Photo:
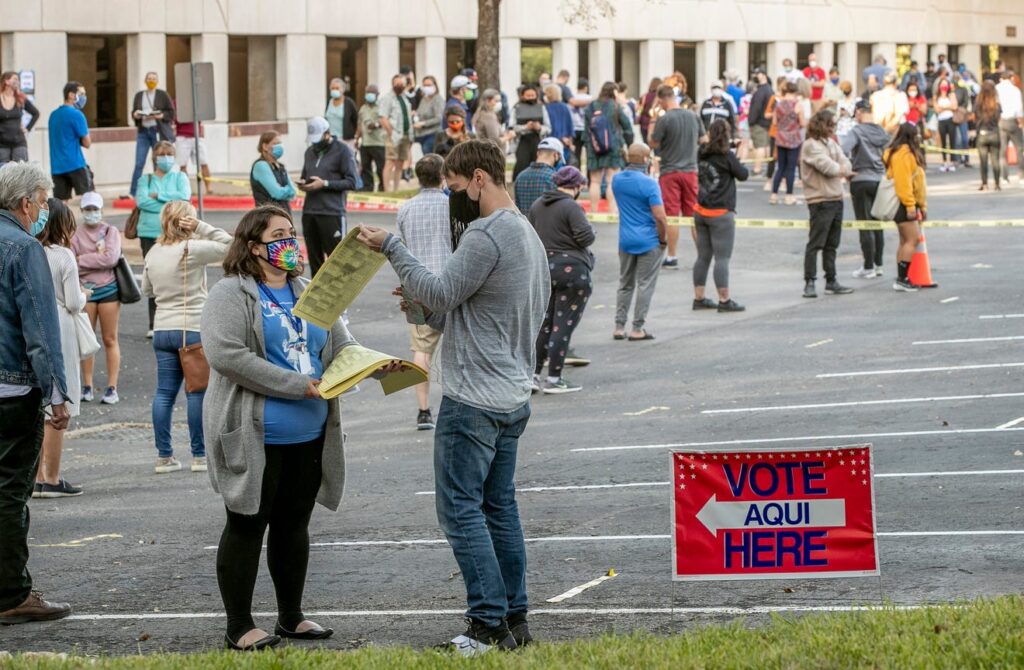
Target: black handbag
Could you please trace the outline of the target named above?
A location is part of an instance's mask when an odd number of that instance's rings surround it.
[[[123,304],[130,304],[138,302],[142,299],[142,294],[134,273],[126,259],[122,254],[113,270],[118,292],[119,302]]]

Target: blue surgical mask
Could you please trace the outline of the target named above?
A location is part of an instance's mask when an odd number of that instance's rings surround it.
[[[39,214],[36,220],[32,224],[29,232],[34,237],[38,236],[44,229],[48,220],[49,210],[41,208]]]
[[[365,101],[369,104],[374,104],[377,99],[377,94],[373,93],[365,93]]]
[[[338,99],[340,98],[342,94],[340,90],[334,89],[332,90],[331,90],[329,94],[332,99]]]
[[[158,169],[164,172],[170,172],[175,165],[175,160],[174,156],[167,156],[165,155],[156,157],[156,165]]]
[[[275,159],[279,159],[283,156],[284,152],[284,148],[283,144],[279,144],[271,146],[271,154]]]
[[[77,109],[82,110],[86,106],[87,102],[87,94],[78,94],[74,104]]]

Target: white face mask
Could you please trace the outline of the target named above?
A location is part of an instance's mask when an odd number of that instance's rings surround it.
[[[813,61],[809,61],[809,67],[814,68],[818,67],[817,66],[817,61],[811,60]]]
[[[87,211],[83,211],[83,220],[85,224],[90,226],[97,225],[102,222],[102,212],[99,210],[89,210]]]
[[[494,103],[493,111],[496,113],[500,113],[502,111],[503,107],[502,103],[500,100]]]
[[[433,86],[428,85],[422,87],[422,91],[425,96],[431,96],[435,94],[437,89]]]

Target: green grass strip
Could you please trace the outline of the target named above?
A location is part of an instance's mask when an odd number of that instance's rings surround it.
[[[14,670],[49,670],[87,668],[117,670],[180,670],[198,668],[206,670],[318,670],[324,668],[343,668],[355,670],[470,668],[474,670],[588,668],[603,669],[768,668],[939,668],[980,669],[1024,667],[1024,597],[1008,596],[965,603],[913,610],[884,609],[858,612],[775,616],[759,627],[741,619],[725,624],[702,627],[667,637],[638,633],[535,645],[518,654],[489,654],[471,660],[435,651],[419,651],[404,647],[370,647],[352,651],[329,651],[297,647],[248,654],[225,652],[188,655],[154,653],[144,656],[93,659],[70,657],[65,660],[26,657],[0,658],[0,668]],[[534,619],[535,633],[543,637],[545,616]],[[681,627],[688,623],[681,614],[673,624]]]

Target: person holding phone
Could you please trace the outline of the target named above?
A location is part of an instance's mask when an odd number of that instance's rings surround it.
[[[216,558],[218,583],[227,614],[226,647],[238,650],[254,650],[277,645],[283,637],[307,640],[326,640],[334,631],[306,619],[301,607],[309,557],[308,525],[316,501],[333,511],[340,505],[345,476],[340,399],[324,400],[317,389],[324,371],[343,348],[356,343],[340,318],[327,331],[295,315],[293,310],[305,287],[296,232],[290,214],[274,206],[260,206],[243,215],[223,263],[225,277],[211,289],[201,320],[204,349],[210,368],[209,384],[203,404],[203,425],[209,456],[209,474],[213,488],[223,496],[227,518]],[[267,541],[268,567],[277,594],[278,616],[274,635],[257,628],[252,616],[252,599],[264,537],[269,526]],[[384,366],[378,374],[400,370],[400,363]]]
[[[304,162],[298,187],[305,193],[302,216],[302,227],[312,274],[314,277],[346,233],[345,222],[347,192],[357,187],[357,170],[353,152],[341,141],[332,134],[328,123],[324,117],[312,117],[307,124],[307,149],[304,156]]]

